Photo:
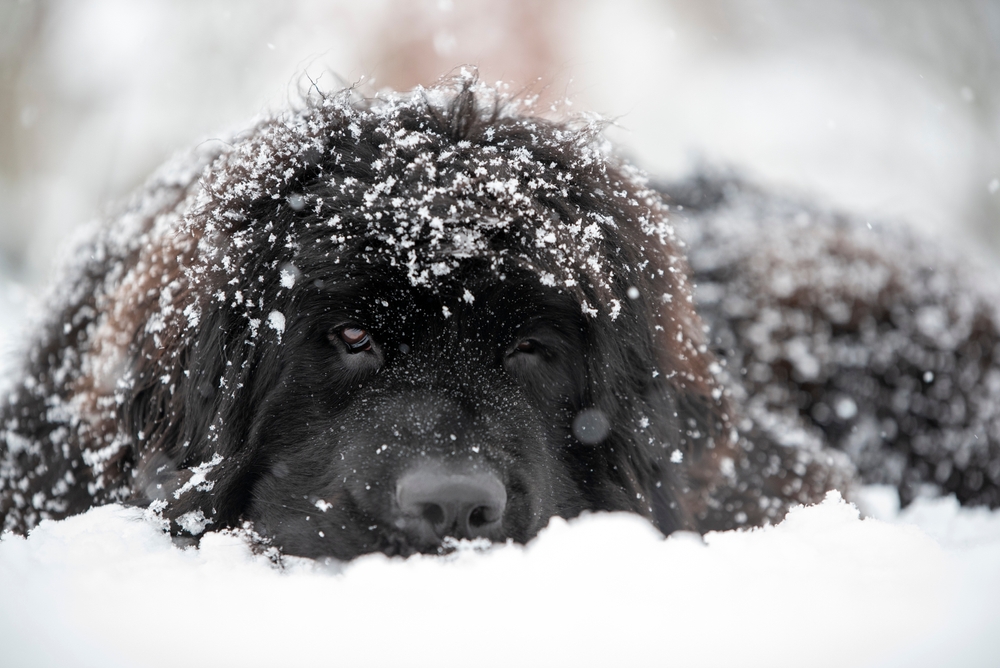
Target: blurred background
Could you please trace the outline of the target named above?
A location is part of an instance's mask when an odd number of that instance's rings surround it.
[[[811,195],[834,206],[879,218],[896,218],[1000,254],[1000,2],[993,0],[835,0],[808,2],[785,0],[327,0],[0,0],[0,273],[7,281],[0,318],[17,318],[18,289],[30,291],[49,275],[55,249],[71,230],[135,187],[174,150],[247,123],[255,114],[282,107],[310,77],[326,90],[357,82],[403,89],[430,83],[460,64],[477,64],[485,81],[508,81],[514,90],[532,91],[559,112],[594,111],[617,121],[610,135],[645,170],[657,178],[678,178],[701,164],[734,167],[769,186]]]

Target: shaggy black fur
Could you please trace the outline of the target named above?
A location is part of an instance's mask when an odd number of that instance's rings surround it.
[[[467,78],[405,96],[366,100],[347,92],[261,123],[227,145],[211,145],[155,176],[131,207],[98,234],[63,284],[71,286],[33,349],[21,381],[3,408],[0,515],[6,528],[24,532],[46,517],[59,518],[111,500],[141,504],[177,537],[196,537],[205,530],[247,526],[287,554],[348,558],[374,550],[394,554],[438,551],[447,537],[527,541],[554,516],[571,517],[588,510],[626,510],[647,516],[663,531],[724,529],[777,521],[792,503],[817,501],[830,488],[848,489],[853,473],[849,460],[816,440],[793,443],[747,418],[720,381],[727,373],[714,357],[692,303],[684,258],[658,195],[603,147],[597,125],[541,121]],[[445,506],[471,486],[472,513],[453,521]],[[440,504],[424,503],[428,481],[455,481]]]
[[[1000,298],[996,273],[967,256],[899,225],[867,222],[795,199],[776,196],[730,175],[707,174],[662,187],[675,210],[673,218],[688,244],[699,313],[711,327],[711,344],[728,369],[727,385],[746,414],[772,435],[796,433],[849,454],[862,482],[895,485],[904,506],[921,495],[954,494],[962,504],[1000,506]]]

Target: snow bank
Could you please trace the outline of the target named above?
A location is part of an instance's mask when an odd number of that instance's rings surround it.
[[[628,514],[593,514],[570,522],[556,519],[528,546],[465,547],[451,556],[396,559],[373,554],[346,564],[290,559],[283,571],[251,553],[240,538],[214,533],[206,534],[200,549],[179,549],[137,510],[110,505],[61,521],[45,521],[25,539],[7,533],[0,542],[0,641],[5,666],[332,665],[524,665],[847,666],[992,665],[1000,632],[1000,512],[959,508],[951,499],[920,500],[898,516],[875,489],[864,498],[888,521],[864,518],[834,492],[820,505],[793,510],[780,525],[754,531],[661,537],[644,519]]]

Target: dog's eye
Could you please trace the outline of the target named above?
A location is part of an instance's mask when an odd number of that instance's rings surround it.
[[[518,343],[515,347],[515,351],[523,353],[533,353],[537,352],[538,347],[537,343],[533,340],[529,339],[524,339]]]
[[[338,333],[340,339],[344,342],[351,353],[355,353],[367,351],[371,349],[371,340],[367,331],[358,327],[351,326],[347,326],[340,329]]]

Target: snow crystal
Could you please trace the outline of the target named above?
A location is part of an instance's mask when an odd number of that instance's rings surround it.
[[[280,284],[283,288],[290,289],[294,286],[301,273],[295,266],[289,263],[282,266],[279,276]]]
[[[176,521],[179,526],[192,535],[196,536],[201,534],[207,525],[213,522],[204,516],[204,512],[199,509],[184,514],[176,518]]]
[[[196,301],[186,306],[183,312],[187,319],[187,325],[189,329],[196,329],[200,321],[201,311]]]
[[[621,302],[615,298],[610,300],[611,307],[609,315],[611,320],[616,321],[621,312]]]
[[[210,491],[214,486],[214,481],[207,480],[207,475],[224,460],[221,454],[216,453],[210,461],[202,463],[191,468],[191,474],[187,481],[174,492],[174,498],[179,499],[184,494],[193,489],[200,491]]]
[[[284,314],[278,311],[271,311],[268,315],[268,325],[280,335],[284,332],[286,323]]]
[[[317,499],[314,505],[320,510],[325,513],[334,505],[322,499]]]

